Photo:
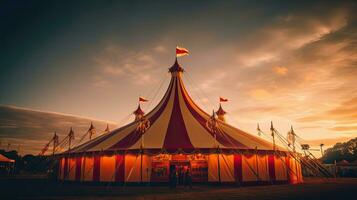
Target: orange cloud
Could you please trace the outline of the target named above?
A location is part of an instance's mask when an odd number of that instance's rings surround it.
[[[288,69],[286,67],[282,67],[281,65],[281,67],[277,66],[273,67],[272,69],[276,74],[284,76],[288,73]]]
[[[268,91],[264,89],[258,88],[259,89],[254,89],[250,91],[249,92],[250,96],[258,100],[262,100],[267,98],[271,96],[271,95]]]
[[[336,126],[338,127],[329,128],[330,130],[337,131],[343,131],[341,132],[350,131],[356,131],[357,133],[357,126]]]

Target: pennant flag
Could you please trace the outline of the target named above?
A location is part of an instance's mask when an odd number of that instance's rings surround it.
[[[139,97],[139,102],[148,102],[148,100],[142,97]]]
[[[228,99],[220,97],[219,100],[221,102],[227,102],[228,100]]]
[[[182,56],[189,55],[189,51],[185,48],[179,47],[177,45],[176,50],[176,57],[181,57]]]

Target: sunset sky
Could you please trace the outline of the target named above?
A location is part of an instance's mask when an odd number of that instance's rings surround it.
[[[190,55],[178,60],[186,71],[183,79],[192,98],[207,112],[217,109],[219,95],[230,100],[222,106],[228,113],[228,123],[256,135],[257,122],[264,131],[269,132],[270,120],[284,136],[292,124],[298,135],[312,145],[323,143],[327,146],[357,136],[357,23],[356,4],[350,1],[180,1],[100,1],[1,1],[0,8],[0,130],[1,149],[11,142],[12,148],[20,144],[24,153],[37,153],[56,130],[63,138],[71,125],[80,136],[88,128],[90,121],[96,122],[98,129],[104,129],[107,122],[113,127],[122,125],[131,121],[130,115],[137,106],[138,96],[144,96],[151,101],[142,106],[146,112],[152,109],[161,98],[169,83],[168,69],[174,62],[176,44],[190,50]]]

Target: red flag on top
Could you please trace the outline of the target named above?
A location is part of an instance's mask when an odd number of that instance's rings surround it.
[[[139,97],[139,102],[148,102],[148,100],[142,97]]]
[[[219,97],[219,101],[222,102],[227,102],[229,100],[227,98]]]
[[[176,57],[181,57],[182,56],[189,55],[189,51],[185,48],[179,47],[177,45],[176,50]]]

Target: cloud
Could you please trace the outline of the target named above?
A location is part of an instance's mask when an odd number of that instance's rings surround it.
[[[127,78],[131,83],[142,85],[147,83],[153,80],[152,74],[153,76],[154,67],[157,63],[153,56],[149,52],[141,51],[129,50],[125,48],[122,48],[116,45],[108,45],[95,57],[94,61],[97,66],[100,70],[99,75],[95,75],[95,85],[100,86],[108,85],[106,79],[110,79],[111,76],[123,78]],[[166,49],[162,46],[154,47],[155,51],[160,51],[162,52]]]
[[[166,53],[167,52],[167,48],[161,45],[157,45],[159,46],[154,47],[154,50],[159,53]]]
[[[337,123],[344,123],[344,124],[357,121],[357,98],[355,97],[351,99],[343,102],[339,105],[336,107],[319,114],[307,116],[297,119],[297,121],[302,122],[311,122],[324,121],[329,120],[334,121]],[[330,129],[333,130],[341,130],[341,127],[337,127]]]
[[[351,131],[357,132],[357,126],[335,126],[337,127],[330,128],[328,129],[335,131],[340,131],[344,132]]]
[[[312,146],[319,146],[320,144],[324,144],[325,146],[325,148],[331,146],[335,145],[338,142],[345,142],[355,137],[337,137],[335,138],[321,138],[314,140],[307,140],[303,141],[311,145]]]
[[[288,69],[286,67],[282,67],[276,66],[271,69],[278,75],[284,76],[285,75],[288,73]]]
[[[258,100],[263,100],[270,97],[271,95],[267,90],[260,88],[256,89],[254,89],[250,91],[249,92],[250,96]]]
[[[17,148],[20,144],[22,153],[27,153],[38,154],[43,146],[47,143],[56,131],[61,140],[68,134],[70,126],[74,128],[76,141],[77,143],[80,138],[88,129],[91,122],[93,122],[99,133],[106,128],[107,122],[112,129],[117,125],[113,122],[105,121],[67,114],[53,112],[41,111],[18,107],[0,105],[0,138],[2,142],[2,149],[8,143]]]

